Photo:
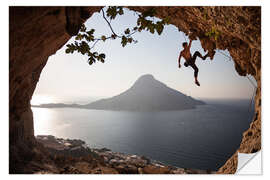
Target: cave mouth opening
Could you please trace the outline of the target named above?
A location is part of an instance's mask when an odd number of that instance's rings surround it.
[[[183,89],[178,86],[179,78],[172,79],[167,77],[185,77],[182,83],[193,85],[193,76],[190,68],[178,70],[176,65],[180,42],[186,41],[185,36],[182,35],[175,26],[170,25],[164,35],[159,37],[150,37],[144,34],[138,35],[138,39],[143,37],[141,47],[126,47],[128,50],[113,48],[119,46],[119,42],[112,42],[108,45],[97,45],[96,49],[101,49],[105,51],[112,60],[102,64],[96,64],[92,67],[89,67],[85,62],[77,63],[79,56],[75,55],[72,57],[64,56],[64,48],[60,49],[57,53],[50,58],[42,73],[33,98],[36,103],[43,101],[47,104],[48,99],[40,100],[35,99],[36,94],[45,92],[48,94],[55,94],[69,96],[73,93],[79,92],[84,95],[82,99],[87,96],[89,91],[96,93],[96,97],[108,97],[116,95],[129,87],[139,75],[146,73],[150,73],[170,86],[176,89],[182,90],[185,94],[206,100],[207,97],[203,97],[201,92],[211,92],[212,97],[216,98],[223,94],[227,95],[232,94],[236,97],[225,96],[224,99],[239,97],[240,93],[242,96],[244,89],[250,88],[250,84],[245,78],[239,77],[234,68],[233,60],[228,62],[228,58],[224,57],[223,53],[227,54],[229,52],[216,53],[214,60],[205,62],[197,61],[200,71],[199,79],[201,79],[203,84],[208,87],[218,86],[221,88],[216,90],[205,88],[199,90],[194,87]],[[204,53],[199,39],[194,44],[192,50],[199,49]],[[98,14],[94,14],[86,23],[98,24],[93,22]],[[63,128],[71,128],[70,123],[60,124],[56,126]],[[87,86],[81,86],[89,83],[96,84],[96,90]],[[233,74],[230,80],[221,80],[220,76],[228,78],[228,74]],[[55,112],[50,112],[51,116],[58,115],[57,118],[64,118]],[[113,89],[108,94],[100,89]],[[243,86],[239,91],[234,87],[238,84]],[[247,126],[241,128],[243,133],[249,126],[250,121]],[[47,117],[46,112],[41,115],[37,115],[41,117]],[[66,90],[57,91],[56,86]],[[35,127],[37,123],[35,118],[36,114],[35,109],[34,112]],[[163,59],[169,59],[170,62],[164,63]],[[73,98],[67,101],[70,103],[75,101]],[[64,63],[68,58],[70,65]],[[206,80],[211,77],[212,84]],[[252,90],[245,95],[251,96]],[[89,68],[96,69],[88,73]],[[175,42],[176,37],[182,40]],[[130,22],[128,18],[123,22]],[[152,40],[158,38],[158,42]],[[218,153],[215,157],[221,157]],[[239,148],[239,143],[235,150]],[[231,156],[226,156],[226,160]],[[217,60],[222,58],[224,61]],[[131,66],[133,69],[126,68]],[[174,67],[176,70],[171,72]],[[208,67],[210,63],[212,68]],[[223,69],[217,67],[226,67]],[[106,71],[107,75],[103,76]],[[119,85],[114,88],[115,84]],[[100,21],[96,18],[96,22]],[[118,82],[114,82],[116,78]],[[68,84],[64,83],[68,80]],[[70,91],[75,87],[74,91]],[[120,59],[120,56],[125,57]],[[124,60],[129,58],[129,61]],[[143,60],[148,58],[148,61]],[[130,61],[135,62],[130,64]],[[61,73],[58,72],[61,68]],[[102,26],[100,29],[104,29]],[[167,46],[161,46],[165,44]],[[60,130],[54,130],[60,132]],[[141,51],[144,53],[139,53]],[[226,127],[230,128],[231,126]]]

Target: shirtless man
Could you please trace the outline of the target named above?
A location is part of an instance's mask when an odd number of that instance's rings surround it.
[[[199,57],[204,60],[207,58],[208,54],[208,53],[204,56],[201,55],[200,52],[196,51],[193,55],[194,56],[191,56],[190,49],[192,42],[192,40],[191,39],[189,45],[187,45],[187,42],[185,42],[182,44],[184,49],[181,51],[178,59],[179,68],[181,68],[180,60],[183,56],[186,62],[184,64],[186,67],[191,66],[194,70],[195,84],[199,86],[200,86],[200,84],[197,79],[198,75],[198,72],[199,70],[195,63],[197,57]]]

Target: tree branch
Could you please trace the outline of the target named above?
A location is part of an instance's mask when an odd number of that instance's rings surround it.
[[[127,38],[131,37],[134,34],[138,32],[138,30],[132,30],[134,31],[127,35],[118,36],[120,35],[116,34],[112,27],[110,22],[108,20],[105,15],[105,13],[103,9],[101,9],[102,11],[102,15],[104,19],[108,25],[112,33],[115,37],[114,38],[111,36],[106,37],[105,40],[110,39],[122,38],[122,36],[125,36]],[[104,41],[104,39],[100,38],[95,38],[94,41],[95,41],[91,47],[90,46],[90,50],[94,48],[97,43],[102,40]],[[133,42],[136,42],[136,40],[133,40]]]
[[[131,36],[137,32],[139,31],[137,30],[134,31],[126,36],[126,37],[130,37]]]
[[[101,8],[103,17],[104,18],[110,28],[112,32],[115,36],[119,37],[114,31],[110,23],[105,16],[104,10],[102,9]]]
[[[95,40],[94,44],[90,47],[90,49],[94,48],[94,47],[97,43],[99,41],[104,39],[99,38],[97,39],[93,39]],[[111,39],[113,38],[111,37],[106,37],[106,39],[104,40]]]

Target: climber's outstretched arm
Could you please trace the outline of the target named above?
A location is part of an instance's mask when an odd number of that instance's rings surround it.
[[[181,51],[178,59],[178,65],[180,69],[181,66],[180,61],[182,56],[182,52]]]
[[[188,47],[189,50],[191,48],[192,40],[190,40]]]

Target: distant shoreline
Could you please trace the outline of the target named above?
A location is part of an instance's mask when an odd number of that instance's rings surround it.
[[[121,109],[110,109],[92,108],[87,107],[84,105],[74,104],[56,103],[47,103],[49,104],[32,105],[31,106],[31,107],[38,108],[48,108],[46,109],[55,108],[75,108],[79,109],[94,110],[117,111],[137,112],[155,112],[172,111],[179,111],[184,110],[195,109],[198,107],[196,106],[201,106],[201,105],[197,105],[191,108],[173,109],[169,109],[151,110],[144,110],[146,111],[140,110],[131,110],[125,109],[127,110]],[[207,105],[205,104],[207,103],[203,104],[202,105]]]
[[[197,105],[204,105],[205,102],[195,99],[167,86],[167,85],[157,80],[151,74],[147,74],[138,78],[135,82],[130,88],[123,92],[115,96],[108,98],[102,99],[83,105],[75,104],[53,103],[37,105],[31,107],[54,108],[62,108],[67,107],[87,109],[104,110],[127,111],[149,112],[156,111],[186,110],[187,109],[195,109]]]

